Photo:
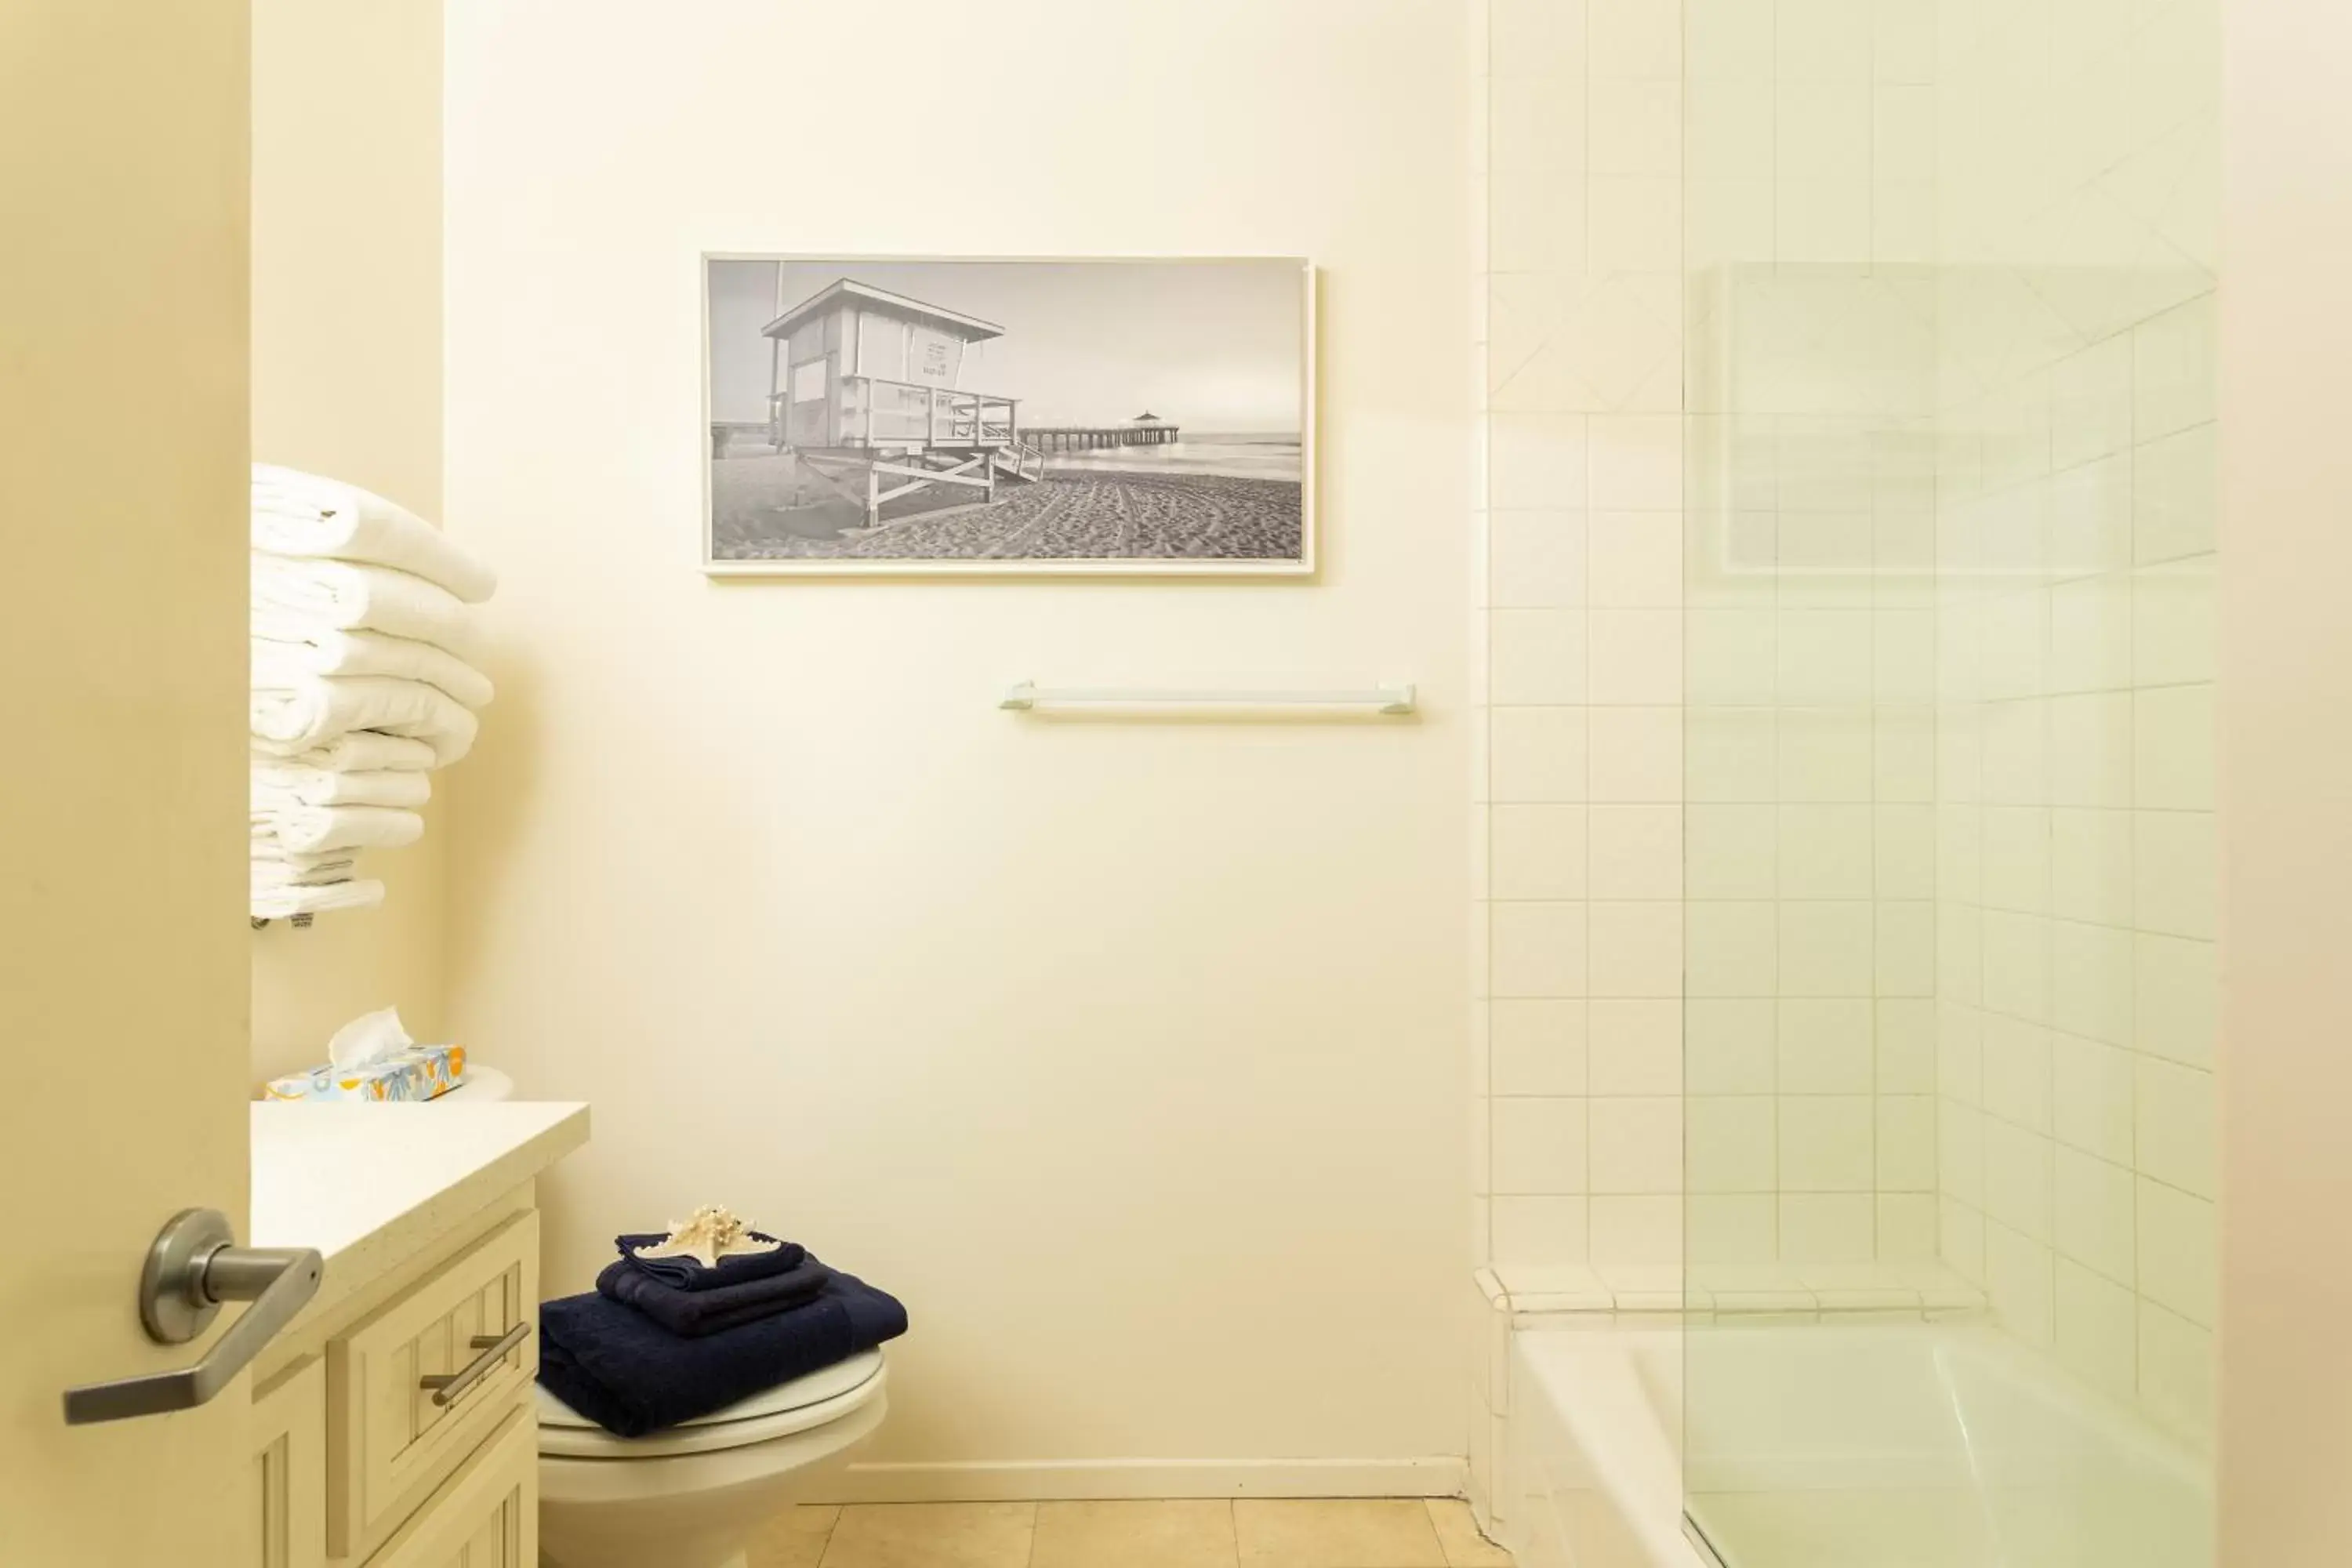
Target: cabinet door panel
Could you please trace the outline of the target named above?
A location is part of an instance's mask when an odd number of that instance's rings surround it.
[[[519,1405],[508,1415],[496,1435],[424,1504],[369,1563],[369,1568],[537,1568],[537,1426],[531,1408]]]
[[[250,1434],[253,1452],[252,1480],[260,1522],[259,1568],[321,1568],[326,1560],[325,1379],[323,1363],[315,1358],[276,1381],[254,1399]]]

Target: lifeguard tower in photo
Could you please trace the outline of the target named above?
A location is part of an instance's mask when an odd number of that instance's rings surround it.
[[[1045,473],[1044,452],[1022,439],[1016,398],[962,389],[959,384],[968,346],[1003,335],[996,324],[844,278],[782,314],[761,330],[772,342],[771,415],[776,445],[813,474],[865,509],[866,526],[877,524],[884,503],[939,485],[963,488],[973,500],[994,500],[998,478],[1034,482]]]

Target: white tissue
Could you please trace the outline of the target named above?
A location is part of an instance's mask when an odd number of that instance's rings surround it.
[[[387,1007],[352,1019],[335,1033],[329,1044],[329,1059],[336,1068],[348,1069],[373,1064],[412,1046],[414,1041],[402,1026],[396,1007]]]

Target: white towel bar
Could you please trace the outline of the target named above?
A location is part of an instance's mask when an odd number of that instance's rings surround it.
[[[1275,690],[1138,689],[1108,688],[1040,689],[1034,681],[1022,681],[1010,688],[998,705],[1004,710],[1022,711],[1059,706],[1166,707],[1244,710],[1340,707],[1369,708],[1382,715],[1411,715],[1417,710],[1416,687],[1410,683],[1363,689]]]

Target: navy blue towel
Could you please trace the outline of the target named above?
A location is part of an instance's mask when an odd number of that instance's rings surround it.
[[[716,1266],[707,1268],[694,1258],[677,1257],[648,1259],[635,1256],[635,1247],[658,1246],[667,1238],[662,1234],[645,1235],[624,1234],[615,1238],[621,1258],[641,1272],[680,1289],[699,1290],[737,1284],[790,1271],[800,1267],[806,1256],[804,1248],[798,1243],[784,1243],[767,1252],[722,1258]],[[752,1239],[764,1241],[777,1239],[756,1231],[747,1233]]]
[[[595,1286],[600,1296],[637,1309],[674,1333],[698,1338],[768,1317],[813,1300],[831,1277],[832,1271],[812,1257],[794,1270],[741,1283],[696,1290],[679,1289],[641,1272],[626,1259],[614,1262],[599,1274]]]
[[[796,1308],[707,1337],[681,1339],[640,1312],[593,1291],[541,1303],[540,1381],[572,1409],[622,1436],[641,1436],[705,1415],[896,1338],[908,1327],[906,1310],[896,1299],[845,1273],[835,1272],[816,1298]]]

